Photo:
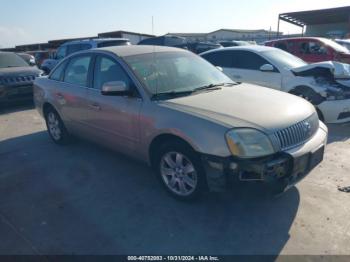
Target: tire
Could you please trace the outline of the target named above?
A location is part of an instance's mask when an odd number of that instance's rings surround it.
[[[70,137],[65,127],[63,122],[57,112],[51,107],[50,107],[46,110],[45,115],[45,119],[48,132],[51,138],[56,144],[63,145],[68,144],[70,141]]]
[[[155,154],[153,163],[153,167],[159,179],[167,191],[169,193],[178,200],[192,200],[198,198],[207,188],[206,178],[203,166],[200,158],[196,152],[190,147],[184,143],[174,141],[162,145]]]

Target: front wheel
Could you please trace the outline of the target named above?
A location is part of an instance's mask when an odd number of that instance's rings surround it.
[[[60,117],[56,111],[52,108],[49,108],[46,113],[45,116],[46,123],[48,131],[49,134],[53,141],[58,144],[67,144],[69,141],[69,135]]]
[[[170,143],[162,146],[157,154],[155,162],[155,167],[158,175],[162,183],[170,194],[180,200],[189,200],[197,197],[205,190],[205,173],[201,163],[201,161],[197,154],[188,146],[181,143]]]

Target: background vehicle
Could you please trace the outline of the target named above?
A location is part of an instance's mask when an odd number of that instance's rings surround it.
[[[29,51],[31,52],[27,52],[27,54],[34,56],[36,64],[40,69],[41,67],[41,66],[44,60],[49,59],[50,57],[50,51]]]
[[[292,38],[280,39],[272,41],[266,42],[265,45],[278,48],[288,52],[302,59],[307,62],[314,63],[312,62],[332,61],[336,61],[344,63],[350,63],[350,54],[348,50],[344,47],[333,41],[325,38],[307,37],[302,37],[298,38]]]
[[[145,39],[139,42],[138,45],[150,45],[163,46],[176,47],[186,49],[191,51],[197,54],[213,49],[219,48],[223,47],[219,44],[212,43],[206,42],[189,42],[184,38],[176,36],[167,35],[163,36]]]
[[[6,52],[0,52],[0,105],[4,105],[11,102],[29,100],[33,100],[33,83],[34,79],[42,74],[42,71],[34,67],[29,66],[21,57],[14,53]]]
[[[73,41],[62,44],[58,49],[56,53],[52,59],[45,59],[41,65],[41,69],[47,74],[56,66],[59,61],[69,55],[79,51],[86,50],[94,48],[99,48],[111,46],[132,45],[128,39],[120,38],[95,38],[97,39],[92,39]]]
[[[334,41],[348,49],[350,53],[350,39],[337,39],[335,40]]]
[[[168,35],[164,35],[164,36],[148,38],[140,41],[138,44],[139,45],[150,45],[163,46],[176,47],[183,48],[187,46],[187,42],[186,39],[181,37]]]
[[[196,42],[194,43],[190,43],[187,45],[189,50],[197,54],[199,54],[206,51],[216,49],[221,48],[223,47],[219,44],[212,43],[206,42]]]
[[[238,41],[232,40],[234,41],[222,41],[218,43],[224,47],[240,46],[252,45],[252,43],[245,41]]]
[[[26,61],[27,64],[28,62],[28,65],[33,66],[37,65],[36,64],[36,61],[34,56],[26,53],[17,53],[18,57],[19,56]]]
[[[224,72],[234,81],[251,83],[284,91],[303,97],[316,106],[320,118],[328,123],[340,123],[350,121],[350,81],[345,80],[350,78],[350,66],[345,64],[327,62],[312,64],[308,64],[302,60],[282,50],[270,47],[260,46],[247,46],[243,47],[234,47],[210,51],[200,55],[213,64],[222,67]],[[348,71],[348,75],[343,74]]]
[[[45,117],[50,137],[58,144],[66,143],[71,133],[82,136],[137,158],[152,165],[166,189],[173,195],[181,199],[188,199],[196,196],[208,187],[213,191],[221,191],[226,189],[228,175],[244,181],[262,181],[272,186],[280,192],[299,181],[322,161],[327,137],[327,129],[319,120],[313,106],[301,98],[277,91],[246,84],[239,85],[234,83],[218,69],[198,56],[185,50],[175,48],[151,46],[130,46],[128,47],[113,47],[84,51],[64,59],[47,78],[38,78],[35,83],[35,102],[39,112]]]

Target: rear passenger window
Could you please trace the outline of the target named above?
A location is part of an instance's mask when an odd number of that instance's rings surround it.
[[[233,64],[233,68],[243,69],[254,70],[260,70],[260,67],[265,64],[270,64],[269,62],[260,56],[252,52],[246,51],[230,51],[232,52]]]
[[[216,51],[218,52],[214,52],[207,54],[203,55],[204,60],[205,59],[214,65],[217,66],[229,68],[232,67],[232,56],[230,51]]]
[[[58,81],[62,81],[64,70],[67,64],[67,61],[65,61],[59,65],[53,72],[50,76],[50,79],[53,80]]]
[[[285,51],[288,51],[288,47],[287,47],[286,43],[280,42],[281,43],[276,43],[274,47],[278,48]]]
[[[114,60],[110,58],[103,56],[98,56],[96,60],[94,72],[94,88],[97,89],[102,89],[102,87],[105,83],[110,82],[117,81],[121,81],[125,82],[128,87],[130,84],[130,79],[122,67]]]
[[[327,54],[327,48],[322,44],[318,42],[314,41],[309,41],[311,42],[304,42],[300,43],[300,50],[299,50],[301,54],[322,55],[325,54]]]
[[[81,86],[83,86],[87,87],[88,85],[88,73],[91,60],[91,56],[79,56],[71,59],[67,67],[65,74],[64,80],[65,82]]]

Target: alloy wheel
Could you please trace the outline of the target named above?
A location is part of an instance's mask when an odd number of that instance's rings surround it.
[[[166,186],[174,193],[180,196],[188,196],[192,194],[196,189],[198,182],[197,172],[193,164],[186,156],[181,153],[177,152],[168,152],[161,158],[160,165],[160,170],[161,176]]]
[[[49,112],[47,118],[47,122],[49,130],[50,133],[53,138],[53,139],[57,141],[61,139],[62,131],[60,127],[60,123],[58,118],[55,113],[51,112]]]

